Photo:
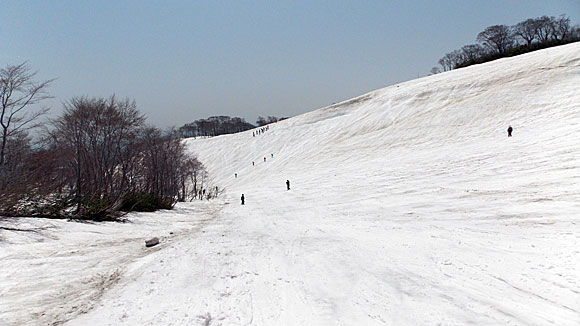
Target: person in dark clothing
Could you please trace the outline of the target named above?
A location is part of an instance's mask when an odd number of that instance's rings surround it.
[[[508,134],[508,137],[512,137],[512,133],[513,129],[511,125],[510,125],[507,130]]]
[[[253,160],[252,163],[253,167],[255,164],[255,162]]]
[[[290,181],[288,180],[286,181],[287,189],[288,190],[290,190]]]
[[[271,158],[273,158],[273,152],[271,155]]]
[[[243,193],[241,196],[241,205],[245,205],[245,198]]]
[[[235,178],[237,178],[237,173],[235,173]]]
[[[266,162],[266,157],[264,157],[264,162]]]

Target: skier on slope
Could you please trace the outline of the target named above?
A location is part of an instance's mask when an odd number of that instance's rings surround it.
[[[286,181],[287,189],[288,190],[290,190],[290,181],[288,180]]]
[[[245,198],[243,193],[241,196],[241,205],[245,205]]]
[[[508,137],[512,137],[512,133],[513,129],[511,125],[510,124],[507,130],[508,134]]]

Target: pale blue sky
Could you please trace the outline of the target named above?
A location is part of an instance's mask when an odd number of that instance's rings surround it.
[[[476,34],[488,26],[498,24],[511,25],[528,18],[544,15],[555,16],[566,13],[576,25],[580,20],[580,0],[512,1],[506,0],[466,1],[166,1],[5,1],[0,1],[0,66],[28,61],[30,67],[39,72],[39,79],[58,78],[49,90],[55,98],[48,102],[56,115],[60,112],[62,102],[79,95],[128,97],[136,100],[140,110],[147,115],[149,122],[161,127],[182,124],[213,115],[240,116],[253,123],[258,115],[293,116],[399,82],[427,75],[429,71],[445,53],[475,42]]]

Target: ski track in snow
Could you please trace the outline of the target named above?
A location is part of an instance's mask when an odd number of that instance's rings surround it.
[[[189,147],[207,167],[214,183],[226,188],[223,198],[213,203],[182,204],[179,211],[162,213],[185,220],[187,225],[169,223],[181,232],[155,251],[142,252],[142,238],[147,232],[135,225],[123,230],[135,232],[135,237],[125,236],[127,247],[119,243],[119,234],[107,235],[115,243],[81,247],[78,259],[66,254],[62,263],[46,253],[96,237],[93,233],[63,244],[2,244],[1,270],[10,269],[9,278],[1,281],[0,324],[57,324],[68,320],[67,325],[519,325],[580,325],[580,44],[576,43],[402,83],[341,103],[273,124],[266,133],[252,137],[252,131],[200,140],[187,140]],[[108,270],[103,291],[86,290],[82,280],[68,280],[82,270],[93,276]],[[72,288],[70,295],[85,306],[72,308],[67,296],[46,295],[42,281],[55,290],[61,282]],[[162,231],[163,225],[151,223],[149,233]],[[514,137],[506,138],[507,124],[514,125]],[[126,251],[124,256],[109,257],[109,247],[116,255]],[[240,194],[245,193],[246,205],[240,206]],[[290,179],[292,190],[286,191],[285,179]],[[113,264],[121,266],[116,274],[111,274]],[[40,311],[51,313],[38,320]],[[41,273],[57,271],[48,278]],[[60,239],[67,236],[55,231]]]

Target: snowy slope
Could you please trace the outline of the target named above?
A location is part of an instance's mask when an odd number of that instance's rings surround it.
[[[580,325],[580,109],[580,44],[576,43],[444,73],[377,90],[354,99],[273,124],[266,133],[252,138],[252,131],[207,139],[187,140],[189,147],[207,167],[214,182],[226,188],[223,207],[197,232],[176,240],[170,245],[127,266],[118,284],[105,293],[95,309],[70,321],[71,325]],[[514,125],[514,137],[506,138],[507,124]],[[286,191],[285,180],[291,180],[291,191]],[[247,205],[239,205],[242,192]]]
[[[271,125],[268,132],[252,138],[252,131],[204,140],[188,140],[189,148],[205,163],[216,182],[226,187],[228,205],[204,232],[158,255],[164,263],[127,286],[114,289],[107,296],[101,307],[70,325],[97,324],[153,325],[157,324],[254,325],[579,325],[580,317],[580,44],[572,44],[415,80],[366,94],[357,98]],[[508,124],[515,126],[514,138],[505,137]],[[290,179],[292,191],[285,191],[285,179]],[[246,206],[238,205],[242,192],[246,198]]]

